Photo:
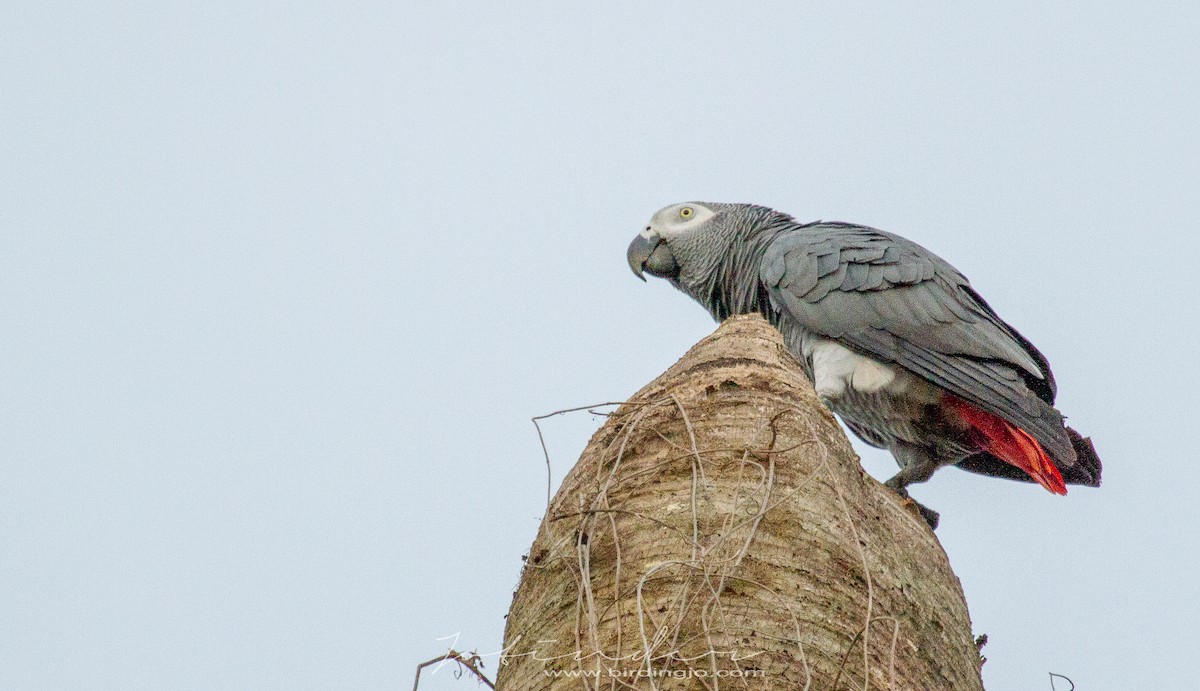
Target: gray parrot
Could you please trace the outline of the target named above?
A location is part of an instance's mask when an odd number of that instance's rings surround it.
[[[779,329],[790,352],[798,358],[821,400],[865,443],[891,451],[901,470],[885,483],[906,498],[908,485],[929,479],[938,468],[949,465],[992,476],[1036,482],[1055,494],[1066,494],[1066,484],[1100,486],[1101,463],[1090,440],[1065,426],[1062,414],[1053,407],[1057,387],[1045,356],[996,314],[956,269],[928,250],[904,238],[865,226],[830,222],[799,223],[786,214],[755,205],[689,202],[672,205],[658,211],[627,249],[628,264],[640,279],[645,273],[664,278],[705,307],[718,322],[736,314],[759,313]],[[938,514],[918,504],[927,521],[936,528]]]

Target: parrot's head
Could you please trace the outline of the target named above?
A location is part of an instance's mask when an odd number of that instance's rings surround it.
[[[752,241],[756,234],[775,217],[790,218],[764,207],[754,205],[700,202],[684,202],[668,206],[655,213],[648,224],[628,246],[627,260],[635,275],[645,280],[644,274],[665,278],[677,287],[703,302],[722,272],[718,271],[728,260],[739,255],[742,249],[757,244]]]
[[[666,279],[685,289],[709,273],[711,265],[727,246],[728,242],[723,242],[723,222],[730,205],[694,202],[685,202],[668,206],[655,213],[648,224],[631,243],[627,251],[627,260],[635,275],[644,280],[645,273]]]

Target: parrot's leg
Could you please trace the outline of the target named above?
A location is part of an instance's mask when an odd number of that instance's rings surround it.
[[[890,448],[894,457],[901,466],[901,470],[884,484],[893,489],[903,498],[912,502],[932,529],[936,529],[940,518],[938,513],[911,499],[906,488],[909,484],[923,482],[929,479],[942,464],[938,462],[932,451],[926,448],[907,444],[898,444]]]

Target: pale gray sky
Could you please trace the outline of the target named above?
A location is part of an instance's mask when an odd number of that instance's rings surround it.
[[[914,238],[961,268],[997,310],[1049,355],[1071,424],[1092,435],[1105,463],[1105,487],[1057,498],[1039,488],[946,470],[913,494],[942,512],[941,539],[967,593],[976,632],[988,634],[988,689],[1049,689],[1049,671],[1070,676],[1080,689],[1182,688],[1195,680],[1192,652],[1200,648],[1200,515],[1194,499],[1200,468],[1194,451],[1197,221],[1200,217],[1200,10],[1098,3],[779,3],[733,8],[724,3],[193,3],[37,3],[0,9],[0,659],[0,688],[403,688],[453,633],[462,649],[498,650],[509,600],[544,505],[544,470],[531,415],[631,395],[714,327],[704,311],[662,283],[640,284],[626,268],[623,248],[656,208],[685,199],[762,202],[798,216],[863,222]],[[548,423],[556,486],[599,421],[583,415]],[[426,691],[476,688],[444,671],[427,679]],[[864,450],[864,465],[879,478],[895,469],[886,453]]]

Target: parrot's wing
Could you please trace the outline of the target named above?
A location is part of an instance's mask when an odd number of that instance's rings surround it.
[[[760,275],[782,320],[791,320],[805,330],[835,340],[863,354],[904,368],[971,404],[1000,417],[1032,435],[1054,458],[1069,467],[1075,458],[1061,415],[1052,406],[1056,388],[1045,358],[1028,341],[1000,319],[971,288],[966,278],[942,259],[907,239],[870,228],[841,223],[816,223],[794,229],[777,237],[766,250]]]

